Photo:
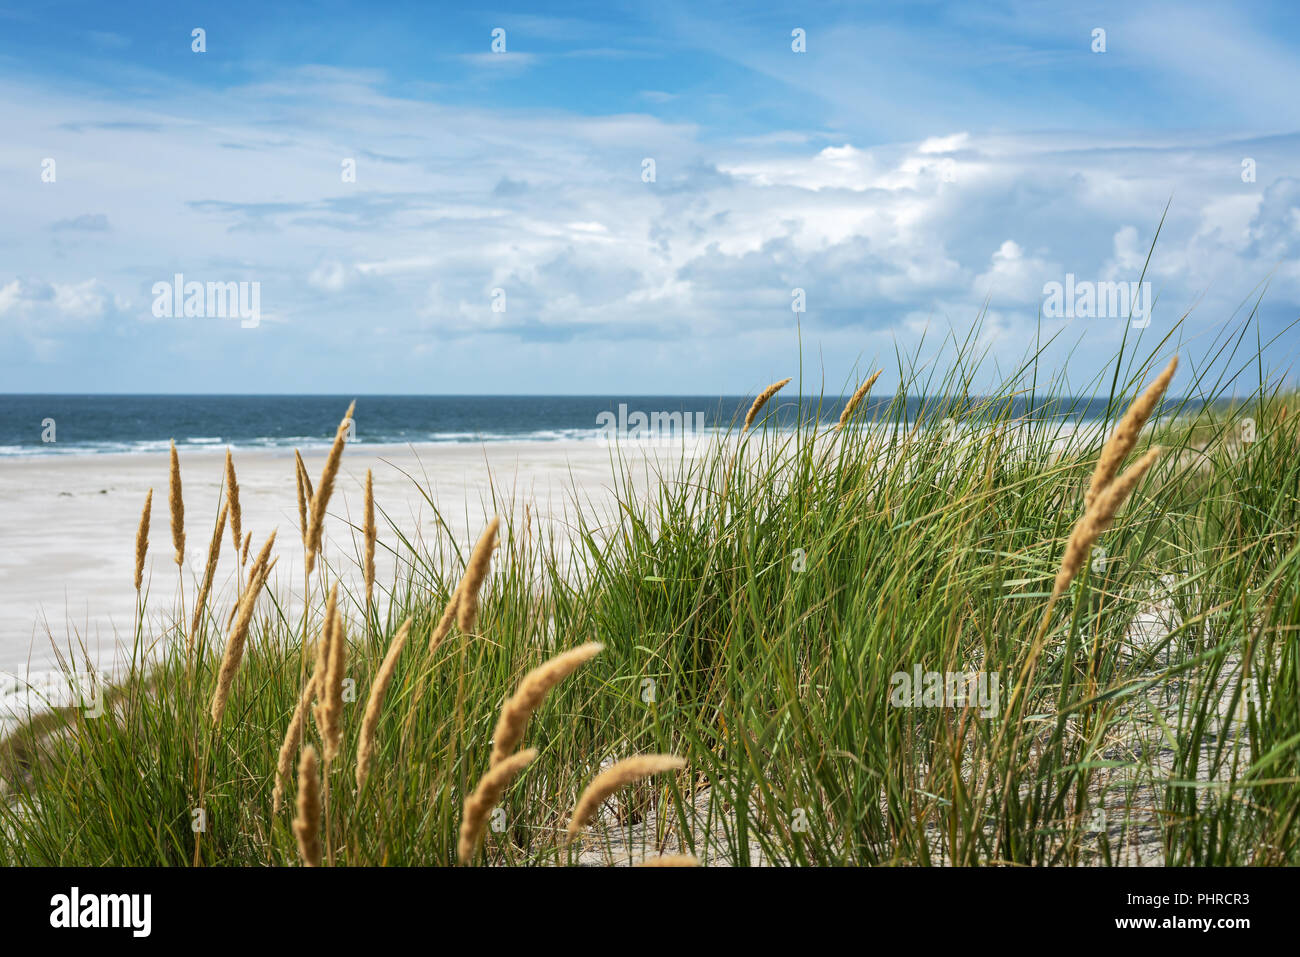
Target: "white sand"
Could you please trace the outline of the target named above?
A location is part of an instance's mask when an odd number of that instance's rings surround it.
[[[23,675],[51,667],[58,647],[77,670],[87,670],[79,650],[84,648],[95,671],[115,671],[133,636],[136,602],[133,586],[134,540],[146,492],[154,490],[146,582],[150,618],[176,613],[179,581],[169,529],[167,452],[145,454],[92,454],[0,458],[0,520],[5,546],[0,552],[0,673]],[[615,516],[613,455],[621,452],[642,494],[652,485],[654,466],[673,472],[681,456],[699,454],[713,439],[694,439],[682,444],[633,444],[616,450],[598,441],[504,442],[400,446],[354,443],[347,448],[326,527],[325,561],[356,591],[360,550],[347,521],[361,522],[365,469],[374,470],[380,544],[376,575],[382,586],[394,581],[395,558],[383,545],[398,546],[390,521],[410,540],[439,546],[439,526],[419,487],[436,503],[464,555],[494,512],[506,515],[520,528],[525,506],[564,552],[579,496],[587,524]],[[278,530],[271,590],[292,610],[301,597],[303,575],[292,450],[235,449],[244,531],[253,531],[253,554],[273,528]],[[181,450],[186,522],[185,608],[192,608],[220,501],[225,449]],[[228,529],[214,587],[220,605],[228,608],[235,591]],[[319,447],[304,456],[315,482],[327,450]],[[162,632],[156,619],[145,633]]]
[[[146,568],[150,615],[173,614],[179,585],[169,526],[167,453],[140,455],[47,456],[0,460],[0,520],[5,546],[0,552],[0,672],[22,675],[52,666],[55,648],[85,648],[96,670],[114,671],[135,628],[134,540],[146,492],[154,489],[149,553]],[[533,516],[564,541],[576,488],[587,516],[611,514],[614,482],[610,448],[597,442],[568,441],[409,446],[349,445],[326,524],[325,560],[343,576],[359,582],[358,548],[347,522],[361,523],[365,470],[373,469],[381,546],[377,554],[378,582],[392,582],[395,560],[382,546],[398,544],[384,514],[409,538],[435,542],[439,533],[433,510],[416,488],[424,485],[466,553],[493,512],[509,513],[521,521],[526,501]],[[301,594],[302,573],[293,454],[288,450],[235,450],[244,530],[254,533],[250,559],[273,528],[278,528],[272,589],[279,595]],[[181,451],[187,535],[186,608],[195,598],[217,512],[224,467],[224,449]],[[225,608],[234,590],[229,528],[213,589],[221,589]],[[644,489],[648,458],[679,455],[681,449],[627,452]],[[304,456],[314,482],[319,474],[326,454],[323,448]],[[79,651],[74,657],[78,670],[84,667]],[[503,505],[492,509],[493,491]]]

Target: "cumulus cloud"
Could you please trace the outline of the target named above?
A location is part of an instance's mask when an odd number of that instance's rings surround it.
[[[79,325],[91,323],[125,308],[125,302],[115,295],[97,280],[91,279],[76,283],[62,283],[16,278],[0,285],[0,318],[56,323],[63,322]]]
[[[955,152],[965,147],[970,140],[970,135],[966,131],[945,136],[929,137],[922,141],[916,150],[922,154],[943,154]]]
[[[1284,177],[1269,185],[1265,190],[1257,212],[1248,226],[1252,251],[1263,257],[1275,259],[1294,258],[1300,253],[1300,179]]]
[[[25,354],[43,364],[56,361],[69,343],[81,350],[108,319],[121,319],[126,315],[127,303],[96,279],[65,283],[26,278],[14,278],[7,281],[0,279],[0,341],[10,353]]]
[[[1017,242],[1007,239],[992,254],[989,268],[974,279],[972,292],[976,295],[986,295],[994,301],[1024,306],[1039,301],[1044,281],[1050,281],[1062,272],[1059,265],[1025,253]]]
[[[905,348],[928,322],[970,323],[989,301],[986,341],[1006,357],[1020,355],[1036,320],[1043,284],[1071,272],[1085,278],[1135,280],[1170,195],[1176,196],[1148,274],[1162,283],[1156,325],[1200,301],[1192,326],[1217,324],[1277,262],[1300,251],[1300,181],[1282,174],[1300,136],[1216,143],[1173,135],[1107,137],[936,130],[911,142],[882,143],[805,131],[730,140],[644,114],[595,115],[479,109],[393,95],[378,72],[298,71],[214,97],[163,99],[145,110],[17,87],[0,88],[12,108],[9,134],[19,145],[43,142],[51,116],[102,115],[102,122],[55,129],[49,149],[89,177],[104,213],[78,212],[53,188],[35,206],[22,187],[0,182],[0,203],[61,232],[112,226],[113,242],[72,257],[35,243],[12,250],[11,275],[43,276],[41,280],[0,279],[0,321],[96,320],[107,351],[120,340],[123,363],[143,363],[128,318],[148,310],[147,288],[179,271],[208,280],[260,280],[264,310],[280,319],[273,331],[153,324],[151,347],[210,355],[213,388],[249,353],[292,370],[304,349],[321,356],[316,375],[367,375],[380,388],[464,389],[503,364],[530,370],[525,390],[582,388],[582,374],[649,391],[679,370],[685,385],[713,353],[777,367],[797,350],[796,332],[824,350],[829,373],[898,337]],[[1270,294],[1288,309],[1300,302],[1300,276],[1283,270]],[[1259,160],[1260,183],[1244,184],[1238,174],[1243,148]],[[1078,361],[1103,357],[1111,344],[1092,332]],[[248,119],[271,103],[278,113],[274,134]],[[436,383],[421,363],[436,355],[444,364]],[[356,183],[340,177],[341,162],[356,158]],[[807,313],[790,310],[795,288],[806,292]],[[655,159],[656,177],[643,180],[644,157]],[[319,388],[319,382],[286,380],[284,388]],[[494,289],[504,291],[505,310],[493,310]],[[515,379],[493,379],[489,388],[508,389]]]

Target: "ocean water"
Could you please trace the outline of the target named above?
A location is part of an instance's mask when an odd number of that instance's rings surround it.
[[[329,444],[352,396],[220,395],[0,395],[0,456],[150,452],[165,450],[174,438],[178,447],[307,448]],[[610,426],[624,433],[637,426],[637,412],[648,418],[680,414],[687,433],[725,430],[742,422],[752,396],[357,396],[356,439],[376,444],[472,443],[510,441],[600,440]],[[1080,399],[1063,402],[1059,415],[1085,423],[1105,415],[1106,401]],[[782,394],[770,410],[777,427],[791,427],[798,415],[799,397]],[[839,417],[841,401],[823,401],[819,418],[833,422]],[[893,399],[879,395],[866,402],[865,416],[875,415]],[[906,402],[909,419],[921,410],[923,401],[916,397]],[[802,398],[805,417],[818,410],[818,399]],[[1019,399],[1012,414],[1023,415],[1028,407]]]

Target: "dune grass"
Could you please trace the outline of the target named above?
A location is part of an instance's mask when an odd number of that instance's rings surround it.
[[[467,631],[447,617],[470,558],[468,543],[412,544],[396,524],[380,525],[377,546],[398,553],[399,580],[373,584],[374,598],[339,587],[343,701],[339,754],[323,762],[318,827],[316,856],[337,865],[450,865],[457,862],[467,797],[492,772],[503,786],[468,857],[472,864],[538,865],[690,855],[706,864],[1300,864],[1300,402],[1264,377],[1258,354],[1239,359],[1245,324],[1192,360],[1188,350],[1166,398],[1124,464],[1157,443],[1163,448],[1061,597],[1044,613],[1104,438],[1174,349],[1123,350],[1100,387],[1112,410],[1102,428],[1074,430],[1063,378],[1042,382],[1037,352],[988,396],[967,394],[980,360],[965,347],[944,374],[902,357],[896,397],[874,395],[839,426],[841,403],[779,397],[702,453],[661,456],[650,491],[637,484],[631,452],[611,453],[617,513],[579,512],[566,549],[542,523],[499,504],[500,534]],[[327,598],[340,570],[317,562],[303,618],[287,618],[274,578],[256,597],[248,635],[219,723],[209,713],[236,595],[208,591],[192,653],[185,652],[194,609],[176,609],[174,629],[157,634],[142,591],[135,659],[100,719],[69,708],[22,726],[3,746],[0,864],[299,865],[299,747],[279,811],[271,807],[281,742],[315,663]],[[492,752],[500,711],[526,674],[567,649],[602,642],[530,708],[514,760]],[[899,675],[917,671],[996,676],[994,701],[898,702]],[[579,795],[618,759],[662,754],[664,772],[624,785],[565,838]],[[357,788],[357,748],[371,686],[406,620],[410,631],[385,669],[383,703],[367,723],[367,773]],[[342,540],[349,528],[338,515],[301,515],[310,541],[324,522]],[[327,753],[320,728],[308,709],[299,746]],[[778,405],[794,411],[793,428],[773,427]],[[431,652],[429,637],[443,620],[451,629]],[[1208,382],[1203,357],[1230,371]],[[905,396],[929,396],[917,417]],[[1016,416],[1014,397],[1036,397]]]

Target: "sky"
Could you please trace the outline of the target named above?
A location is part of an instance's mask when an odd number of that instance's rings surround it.
[[[881,365],[889,387],[898,352],[938,362],[951,342],[973,335],[989,383],[1018,366],[1036,342],[1050,341],[1043,363],[1075,392],[1091,391],[1122,344],[1205,353],[1254,308],[1268,374],[1293,379],[1300,313],[1300,11],[1294,3],[634,3],[463,5],[416,3],[0,3],[0,392],[746,394],[789,374],[836,395]],[[1049,285],[1136,283],[1144,271],[1151,305],[1145,328],[1112,304],[1081,315],[1043,315]],[[213,315],[207,285],[243,283],[245,317]],[[168,315],[177,276],[201,285],[193,315]]]

